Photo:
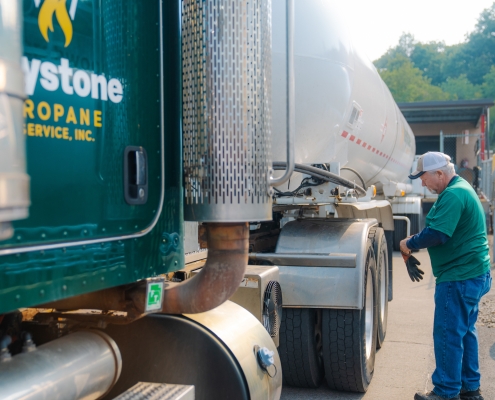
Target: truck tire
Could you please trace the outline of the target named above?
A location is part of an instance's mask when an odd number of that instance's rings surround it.
[[[323,378],[322,344],[321,321],[321,310],[317,309],[289,308],[284,308],[283,313],[283,317],[280,330],[280,338],[279,353],[281,361],[283,373],[283,383],[291,386],[303,388],[316,388],[320,386]]]
[[[376,350],[377,328],[377,317],[375,297],[376,279],[374,256],[371,243],[369,240],[365,266],[364,291],[364,307],[360,310],[345,310],[331,309],[323,310],[322,326],[323,340],[323,356],[326,380],[331,389],[358,392],[366,392],[373,376]]]
[[[393,300],[393,236],[394,232],[392,231],[387,231],[389,230],[385,231],[385,235],[387,240],[388,262],[388,300],[389,302]]]
[[[387,241],[383,229],[379,227],[375,227],[370,229],[368,237],[372,242],[375,256],[376,276],[376,289],[375,293],[377,316],[377,349],[381,348],[385,339],[387,326],[388,314],[388,276],[389,272],[388,263],[388,254]]]

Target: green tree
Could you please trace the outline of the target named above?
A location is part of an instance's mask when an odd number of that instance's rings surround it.
[[[495,2],[492,6],[482,11],[472,32],[466,36],[465,42],[451,46],[447,46],[442,42],[433,42],[425,43],[417,42],[411,33],[403,33],[396,47],[388,49],[384,55],[374,62],[397,102],[431,101],[438,100],[463,100],[474,99],[483,97],[495,99]],[[490,133],[492,148],[495,147],[495,106],[490,111]]]
[[[416,43],[417,43],[414,37],[411,33],[403,33],[399,39],[399,43],[398,47],[402,53],[408,57],[410,57],[412,53],[414,50]]]
[[[409,58],[411,54],[414,49],[414,45],[416,42],[413,35],[409,33],[403,33],[399,39],[399,44],[396,46],[387,50],[387,52],[374,62],[375,66],[379,69],[390,68],[389,62],[397,59],[401,59],[401,57]]]
[[[467,36],[467,41],[459,54],[466,67],[465,72],[469,80],[474,84],[482,84],[484,76],[489,73],[491,68],[495,63],[495,2],[490,8],[483,10],[480,16],[473,32]]]
[[[495,66],[493,65],[492,65],[489,72],[483,77],[482,92],[484,97],[487,98],[495,99]]]
[[[482,85],[473,85],[467,78],[466,74],[462,74],[456,78],[447,78],[446,82],[441,85],[442,90],[450,95],[450,99],[455,100],[461,100],[481,98],[483,97]]]
[[[486,98],[495,99],[495,66],[492,65],[488,74],[483,77],[483,82],[482,86],[483,96]],[[495,149],[495,107],[491,107],[490,110],[489,127],[490,125],[490,146]]]
[[[430,78],[433,85],[439,85],[445,81],[444,66],[446,60],[445,45],[443,42],[431,42],[426,44],[420,43],[416,43],[411,53],[410,58],[414,65],[416,67],[420,69],[426,77]]]
[[[446,47],[443,42],[420,43],[415,40],[413,35],[409,33],[403,33],[399,40],[398,45],[388,50],[384,55],[374,62],[375,66],[379,69],[390,69],[398,66],[396,62],[404,57],[408,59],[418,68],[423,72],[424,76],[430,78],[433,85],[439,85],[444,82],[446,78],[443,72],[445,61],[445,54]],[[395,62],[395,67],[390,64]]]
[[[446,46],[444,51],[443,76],[443,81],[450,77],[451,78],[457,77],[464,73],[465,74],[468,67],[467,64],[467,60],[464,51],[465,43],[455,45],[451,46]]]
[[[414,66],[412,62],[406,57],[402,55],[398,55],[395,59],[388,60],[388,66],[400,65],[396,68],[388,68],[380,70],[380,75],[389,88],[396,102],[413,102],[422,101],[445,100],[449,100],[449,94],[444,92],[440,87],[431,85],[431,80],[423,75],[422,71]]]

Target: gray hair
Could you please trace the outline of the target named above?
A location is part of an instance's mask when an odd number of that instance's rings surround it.
[[[455,175],[455,167],[453,163],[449,162],[447,165],[441,168],[430,171],[426,171],[429,172],[430,174],[434,174],[437,171],[442,171],[445,175],[450,176]]]

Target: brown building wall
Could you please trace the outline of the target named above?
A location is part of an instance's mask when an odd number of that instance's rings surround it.
[[[461,134],[464,130],[468,130],[472,133],[480,133],[481,131],[480,126],[475,126],[471,123],[464,122],[454,123],[451,122],[447,123],[425,123],[409,124],[415,136],[438,136],[441,130],[445,134]]]
[[[409,124],[415,136],[419,138],[427,136],[434,137],[439,137],[441,130],[444,135],[461,134],[466,130],[468,130],[470,134],[481,134],[481,127],[467,122],[447,122],[443,123],[425,123]],[[468,159],[470,169],[477,164],[477,158],[475,154],[476,142],[476,137],[470,136],[467,144],[465,138],[447,139],[444,142],[444,152],[454,158],[455,163],[459,168],[461,160]],[[453,142],[455,142],[455,149],[453,143]],[[440,150],[438,149],[430,149],[433,150]]]

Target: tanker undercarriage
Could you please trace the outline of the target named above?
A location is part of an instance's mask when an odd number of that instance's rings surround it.
[[[275,189],[274,214],[281,227],[275,246],[273,235],[257,237],[257,231],[263,231],[263,224],[252,225],[250,248],[250,264],[277,265],[280,271],[280,283],[283,294],[283,316],[280,331],[279,353],[282,365],[284,383],[296,387],[317,388],[325,377],[330,388],[347,391],[365,392],[373,377],[375,352],[382,345],[386,335],[388,302],[392,297],[391,247],[386,244],[392,234],[393,220],[390,203],[383,200],[371,200],[376,189],[372,186],[367,191],[340,176],[338,163],[317,168],[296,164],[296,171],[304,173],[301,185],[291,193]]]

